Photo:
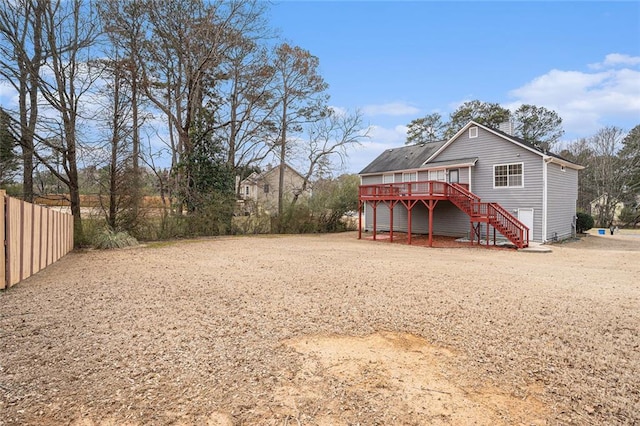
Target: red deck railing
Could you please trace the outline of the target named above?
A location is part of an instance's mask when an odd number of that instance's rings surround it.
[[[391,183],[385,184],[361,185],[359,191],[360,199],[371,198],[376,198],[388,200],[391,197],[408,197],[435,196],[447,197],[449,184],[445,182],[435,181],[417,181],[415,182]]]
[[[514,216],[497,203],[482,202],[478,196],[468,190],[468,185],[460,184],[451,184],[439,181],[419,181],[411,182],[365,185],[361,185],[359,189],[359,201],[389,201],[407,199],[446,199],[450,201],[469,216],[472,222],[486,222],[519,248],[527,247],[529,242],[529,229]]]

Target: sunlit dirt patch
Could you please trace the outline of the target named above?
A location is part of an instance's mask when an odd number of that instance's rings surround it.
[[[299,422],[323,425],[335,425],[350,424],[359,419],[377,419],[380,425],[391,421],[400,424],[472,424],[481,425],[546,424],[547,410],[535,396],[536,389],[525,399],[515,397],[481,384],[471,387],[463,384],[464,372],[452,369],[450,360],[457,355],[449,350],[430,345],[425,339],[406,333],[381,332],[364,337],[330,336],[311,336],[285,341],[283,345],[294,349],[303,358],[302,367],[292,378],[291,385],[278,389],[274,398],[280,402],[279,415]]]

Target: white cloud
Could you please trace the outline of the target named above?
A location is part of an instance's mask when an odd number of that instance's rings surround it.
[[[392,103],[381,104],[375,105],[368,105],[363,107],[362,111],[365,115],[374,116],[386,115],[387,116],[394,116],[417,115],[421,110],[416,107],[400,102],[394,102]]]
[[[387,128],[376,125],[371,125],[369,133],[370,138],[366,140],[359,146],[355,148],[349,153],[348,164],[348,173],[357,173],[387,149],[394,148],[404,145],[406,138],[407,127],[403,125],[398,125],[392,128]]]
[[[514,100],[508,107],[516,106],[523,103],[546,107],[555,111],[563,118],[563,125],[568,137],[576,137],[589,136],[605,125],[629,126],[640,119],[640,71],[628,68],[621,68],[596,72],[564,71],[555,69],[508,93]],[[626,55],[608,56],[604,63],[630,63],[635,59]]]
[[[627,55],[625,54],[614,53],[606,55],[604,62],[589,64],[589,67],[596,70],[608,68],[612,68],[618,66],[635,66],[640,64],[640,57]]]

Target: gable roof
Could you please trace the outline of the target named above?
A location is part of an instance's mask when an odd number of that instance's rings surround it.
[[[241,181],[241,184],[246,184],[248,181],[252,184],[256,184],[261,180],[266,178],[269,175],[279,171],[280,165],[276,165],[278,166],[273,167],[261,172],[252,172],[251,174]],[[304,178],[299,172],[289,165],[285,163],[285,170],[288,169],[303,180]]]
[[[422,167],[425,160],[430,157],[444,145],[447,141],[437,141],[406,146],[386,150],[382,153],[361,171],[360,175],[366,174],[405,170],[418,169]]]
[[[474,121],[470,121],[451,138],[445,143],[425,161],[425,165],[433,160],[462,134],[468,130],[472,126],[476,126],[481,128],[521,147],[542,157],[547,161],[556,163],[578,170],[584,169],[584,167],[565,159],[558,155],[550,152],[546,152],[527,141],[519,137],[511,135],[502,131],[481,124]]]

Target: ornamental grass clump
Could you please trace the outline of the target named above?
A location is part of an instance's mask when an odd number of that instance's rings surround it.
[[[138,241],[133,237],[126,232],[115,232],[111,230],[105,230],[105,231],[96,236],[95,245],[94,243],[95,248],[100,249],[111,249],[129,247],[138,245]]]

